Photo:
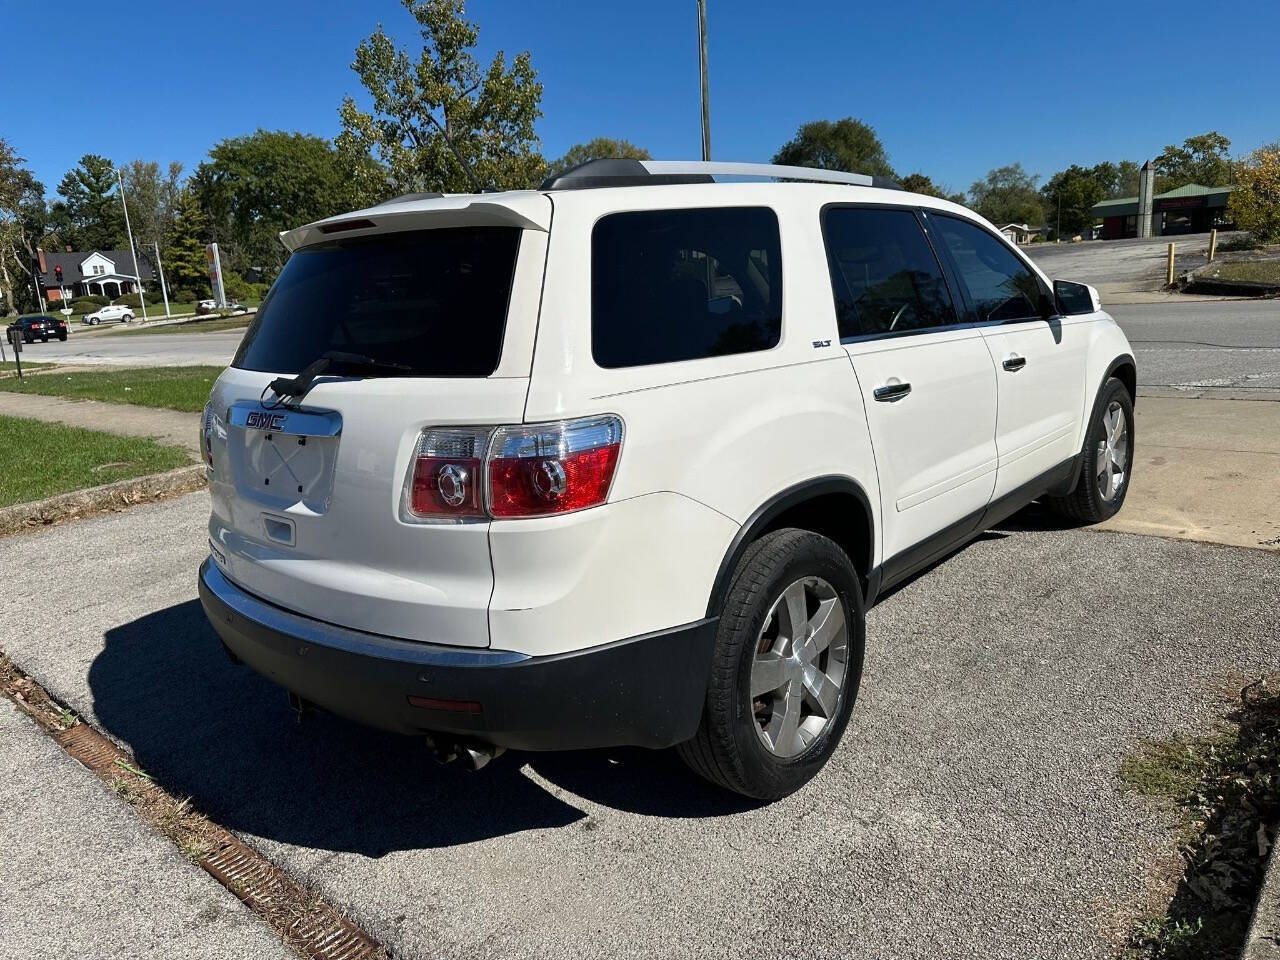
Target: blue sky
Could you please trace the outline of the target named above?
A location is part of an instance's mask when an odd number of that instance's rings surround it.
[[[709,0],[713,155],[718,159],[765,161],[805,120],[853,115],[875,127],[900,173],[922,171],[958,190],[996,166],[1015,161],[1045,177],[1068,164],[1153,157],[1164,145],[1216,127],[1240,153],[1280,137],[1280,77],[1275,68],[1280,5],[1273,0],[1238,0],[1215,5],[1181,0],[1086,2],[897,2]],[[52,194],[59,179],[85,152],[103,153],[119,163],[138,158],[196,166],[216,141],[264,127],[336,135],[341,97],[363,93],[349,66],[354,48],[381,21],[396,40],[417,41],[413,20],[396,0],[218,0],[208,3],[132,0],[111,7],[66,0],[53,7],[27,0],[4,0],[0,33],[27,38],[34,57],[10,59],[0,97],[0,128]],[[599,134],[627,138],[662,158],[696,158],[700,150],[695,0],[652,0],[646,4],[523,0],[471,0],[467,13],[480,27],[480,56],[530,49],[545,90],[539,131],[547,157]]]

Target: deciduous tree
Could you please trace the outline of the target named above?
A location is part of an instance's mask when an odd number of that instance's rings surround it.
[[[1215,131],[1211,131],[1200,135],[1188,137],[1181,146],[1167,145],[1162,154],[1154,160],[1158,179],[1157,189],[1161,192],[1191,183],[1207,186],[1224,186],[1233,183],[1234,167],[1229,154],[1231,140]]]
[[[961,204],[965,203],[966,198],[963,193],[951,192],[946,188],[934,184],[930,177],[922,173],[913,173],[901,178],[899,182],[904,189],[913,192],[948,200]]]
[[[894,173],[885,149],[872,127],[858,119],[847,117],[837,121],[818,120],[803,124],[792,139],[781,147],[772,160],[777,164],[811,167],[859,173],[875,176],[893,177]]]
[[[528,51],[516,55],[509,64],[500,50],[483,70],[472,55],[479,35],[476,26],[465,18],[463,0],[401,0],[418,24],[423,46],[416,56],[396,46],[380,27],[357,47],[353,68],[372,101],[370,112],[361,109],[351,97],[345,98],[339,111],[343,129],[336,143],[344,156],[376,155],[387,165],[395,189],[464,192],[485,188],[508,189],[536,186],[545,169],[533,123],[540,117],[541,88]]]
[[[24,161],[4,138],[0,138],[0,286],[7,313],[38,305],[31,270],[38,239],[48,227],[43,185],[23,166]]]
[[[1259,242],[1268,243],[1280,241],[1280,142],[1260,149],[1251,154],[1238,170],[1238,187],[1230,194],[1229,209],[1238,228],[1249,231]]]
[[[984,179],[975,182],[968,191],[972,208],[995,224],[1024,223],[1033,226],[1040,226],[1044,221],[1044,211],[1042,199],[1036,189],[1037,176],[1028,174],[1019,162],[991,170]]]
[[[1041,189],[1044,213],[1050,224],[1068,236],[1081,231],[1096,219],[1091,212],[1092,207],[1107,196],[1109,189],[1114,187],[1118,172],[1116,166],[1108,161],[1089,168],[1073,164],[1067,169],[1054,174]]]
[[[365,205],[345,163],[329,141],[309,134],[259,130],[253,134],[221,141],[210,150],[209,159],[198,167],[191,181],[207,219],[209,235],[224,248],[224,266],[235,271],[257,266],[272,278],[282,266],[287,255],[278,238],[278,232]]]

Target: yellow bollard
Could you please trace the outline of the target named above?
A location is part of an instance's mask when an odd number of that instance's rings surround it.
[[[1218,232],[1216,228],[1211,229],[1208,252],[1208,262],[1211,263],[1215,260],[1216,252],[1217,236]]]
[[[1166,286],[1172,286],[1174,282],[1175,268],[1175,243],[1169,242],[1168,247]]]

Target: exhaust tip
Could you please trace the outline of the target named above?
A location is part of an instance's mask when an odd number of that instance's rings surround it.
[[[457,763],[469,771],[474,772],[483,769],[490,761],[505,753],[505,747],[497,746],[476,741],[463,741],[452,738],[427,735],[425,739],[433,758],[442,765]]]

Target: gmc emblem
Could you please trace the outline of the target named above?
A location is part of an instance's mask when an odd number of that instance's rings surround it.
[[[268,430],[282,430],[285,420],[285,414],[251,411],[246,416],[246,427]]]

